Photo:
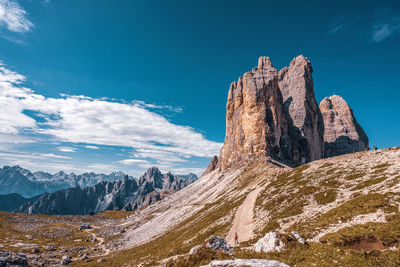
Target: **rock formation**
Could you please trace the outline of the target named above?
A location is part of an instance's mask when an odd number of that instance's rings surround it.
[[[213,171],[217,168],[218,164],[218,158],[217,156],[213,156],[213,157],[207,168],[203,173],[202,175],[205,175]]]
[[[290,121],[293,125],[291,135],[293,136],[292,141],[297,142],[294,146],[299,148],[298,154],[307,162],[323,158],[323,144],[324,126],[322,116],[315,98],[312,74],[313,70],[310,61],[301,55],[293,59],[289,66],[279,71],[279,87],[282,93],[284,108]]]
[[[288,68],[284,68],[278,73],[268,57],[261,57],[256,68],[240,77],[238,81],[231,84],[228,95],[226,121],[226,135],[225,140],[218,163],[222,170],[235,166],[240,166],[256,158],[263,158],[270,157],[291,166],[296,166],[322,157],[323,151],[323,121],[316,102],[313,90],[312,71],[310,62],[302,55],[293,60]]]
[[[366,150],[369,146],[369,141],[367,136],[359,124],[358,124],[350,107],[342,97],[336,95],[322,99],[320,105],[320,109],[324,120],[325,130],[324,137],[325,157],[329,157]]]
[[[34,201],[26,203],[17,210],[19,212],[58,215],[64,215],[68,214],[77,215],[86,215],[92,212],[97,213],[106,210],[134,210],[144,206],[147,206],[161,199],[165,193],[171,193],[185,187],[198,179],[194,174],[185,175],[173,175],[170,173],[162,174],[159,169],[154,167],[148,169],[144,175],[137,181],[126,176],[123,180],[119,180],[114,182],[101,182],[94,186],[83,188],[77,187],[66,189],[43,195],[38,199]]]

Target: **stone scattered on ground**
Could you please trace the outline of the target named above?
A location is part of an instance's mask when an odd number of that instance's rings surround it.
[[[279,238],[276,232],[269,232],[262,238],[260,238],[254,246],[254,251],[259,252],[272,252],[277,251],[275,252],[280,252],[284,249],[285,245]]]
[[[26,255],[21,253],[8,252],[0,251],[0,266],[12,266],[17,267],[15,266],[24,267],[28,267],[28,263]]]
[[[71,257],[67,255],[64,255],[61,259],[61,264],[66,265],[70,263],[71,261]]]
[[[102,257],[97,260],[98,263],[105,262],[105,259]]]
[[[291,232],[292,236],[300,243],[303,244],[307,243],[305,241],[298,232],[294,231]]]
[[[224,238],[217,236],[212,235],[206,240],[207,242],[206,247],[210,248],[216,251],[222,251],[228,253],[233,253],[234,248],[230,245],[227,242]]]
[[[189,253],[191,255],[193,255],[197,253],[202,246],[201,245],[197,245],[193,247],[192,247]]]
[[[237,266],[237,267],[241,266],[262,267],[289,267],[289,266],[283,263],[273,260],[252,259],[237,259],[235,260],[225,260],[221,261],[219,260],[215,260],[211,262],[207,265],[201,266],[204,267],[233,267]]]

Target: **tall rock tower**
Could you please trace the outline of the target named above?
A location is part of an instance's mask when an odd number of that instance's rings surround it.
[[[293,146],[300,150],[298,153],[301,158],[299,163],[307,162],[323,158],[324,147],[323,149],[324,125],[322,116],[315,98],[312,74],[313,70],[310,61],[301,55],[293,59],[289,66],[279,71],[279,87],[282,93],[284,109],[294,129],[291,135],[297,135],[293,140],[299,142]]]
[[[363,129],[357,122],[352,110],[345,100],[340,96],[335,95],[323,99],[320,104],[320,108],[324,120],[325,130],[324,139],[325,153],[325,157],[329,157],[366,150],[369,146],[369,140]]]
[[[323,157],[323,122],[313,91],[312,70],[310,62],[304,56],[299,56],[292,61],[289,68],[284,68],[278,73],[268,57],[260,57],[257,65],[251,72],[247,72],[235,82],[231,84],[228,95],[226,119],[226,135],[224,144],[217,164],[222,170],[242,165],[256,158],[264,158],[269,157],[291,166],[295,166]]]

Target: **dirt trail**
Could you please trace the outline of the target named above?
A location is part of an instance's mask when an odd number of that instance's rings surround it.
[[[234,219],[233,224],[226,237],[226,239],[229,244],[234,245],[234,237],[236,231],[238,235],[239,242],[244,242],[249,240],[253,237],[254,223],[253,219],[254,217],[254,208],[257,197],[260,192],[263,188],[256,188],[247,195],[244,201],[237,211]]]
[[[95,238],[99,241],[99,244],[98,244],[102,249],[105,253],[101,256],[106,256],[110,253],[110,249],[109,249],[106,247],[104,238],[101,237],[96,235],[93,231],[94,230],[100,228],[98,227],[91,226],[94,228],[87,230],[88,234],[89,233]]]

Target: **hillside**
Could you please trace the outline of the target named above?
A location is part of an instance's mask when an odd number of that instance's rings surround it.
[[[211,235],[227,236],[237,213],[248,194],[256,188],[261,188],[254,205],[253,231],[247,240],[240,240],[240,246],[235,248],[234,258],[256,258],[275,259],[290,265],[308,266],[314,262],[319,266],[337,266],[358,263],[362,266],[378,264],[399,263],[398,245],[400,238],[400,233],[397,226],[400,219],[398,207],[400,199],[400,148],[393,148],[372,152],[360,152],[317,161],[292,169],[279,167],[261,162],[252,164],[233,173],[225,174],[216,171],[204,176],[197,182],[169,197],[125,219],[122,223],[127,231],[118,241],[113,243],[120,249],[129,249],[111,253],[103,266],[124,264],[137,265],[141,263],[155,265],[169,260],[170,266],[198,266],[206,263],[215,258],[233,258],[223,253],[209,251],[200,255],[188,255],[189,250],[194,246],[202,243]],[[282,233],[297,230],[308,242],[308,246],[289,242],[285,251],[269,253],[257,253],[251,250],[251,246],[268,231]]]

